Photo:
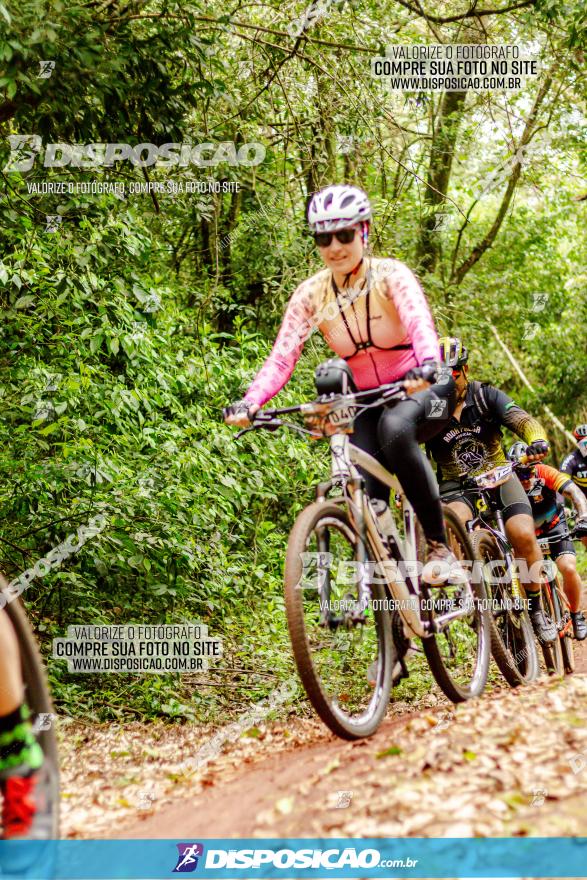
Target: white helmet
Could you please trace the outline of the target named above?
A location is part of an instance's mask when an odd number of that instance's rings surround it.
[[[371,206],[367,194],[360,188],[350,185],[331,185],[321,190],[313,196],[308,209],[308,222],[312,230],[316,232],[333,232],[360,222],[368,220],[371,216]]]

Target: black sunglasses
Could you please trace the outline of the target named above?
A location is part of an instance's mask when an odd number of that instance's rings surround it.
[[[329,247],[334,236],[338,241],[343,244],[348,244],[352,242],[358,229],[354,228],[346,228],[333,232],[314,232],[314,239],[317,246],[322,247]]]

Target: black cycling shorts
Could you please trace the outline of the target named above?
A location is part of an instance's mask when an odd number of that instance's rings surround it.
[[[494,489],[488,490],[493,497],[497,507],[502,511],[504,523],[514,516],[520,514],[526,514],[532,517],[532,510],[531,505],[517,475],[512,474],[507,481]],[[453,480],[440,483],[440,492],[442,501],[446,503],[453,501],[461,501],[469,507],[473,516],[477,516],[475,502],[479,496],[473,491],[469,492],[461,486],[459,482]]]

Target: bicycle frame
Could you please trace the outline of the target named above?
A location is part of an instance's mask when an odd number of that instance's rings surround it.
[[[545,589],[549,591],[552,596],[552,589],[556,590],[562,612],[570,611],[570,606],[566,595],[560,585],[559,571],[555,561],[550,556],[550,545],[571,536],[571,532],[567,531],[566,535],[560,535],[550,539],[547,537],[538,537],[537,540],[543,555],[549,557],[548,561],[552,567],[549,574],[545,573],[543,583]],[[572,621],[570,617],[563,629],[559,631],[559,636],[563,638],[572,627]]]
[[[520,589],[519,579],[517,573],[513,548],[506,535],[502,512],[501,510],[492,510],[487,505],[487,509],[491,511],[490,515],[487,519],[483,516],[484,511],[478,510],[477,516],[466,523],[466,528],[468,533],[472,533],[478,526],[490,532],[495,540],[506,564],[506,571],[512,572],[512,590],[514,598],[523,599]],[[486,520],[490,519],[495,521],[495,528]],[[480,491],[480,498],[484,497]]]
[[[416,542],[415,513],[397,478],[388,471],[371,455],[352,444],[347,434],[335,433],[330,438],[332,464],[331,469],[331,481],[318,485],[317,500],[325,500],[328,488],[335,484],[351,487],[352,495],[349,505],[355,528],[363,545],[362,555],[366,558],[366,535],[385,573],[387,582],[402,619],[411,634],[425,639],[431,633],[428,623],[422,621],[418,612],[420,593],[418,579],[415,571],[413,577],[404,578],[395,561],[390,559],[379,532],[376,515],[369,500],[364,491],[364,480],[358,469],[358,465],[395,492],[402,500],[402,518],[405,529],[405,538],[401,537],[394,520],[391,535],[402,561],[416,560]],[[457,611],[439,615],[434,622],[434,632],[441,630],[443,626],[456,618],[466,616],[467,611]],[[362,581],[359,587],[359,594],[371,593],[369,586]]]
[[[329,437],[331,452],[331,479],[317,485],[317,501],[325,500],[329,489],[336,484],[343,488],[343,500],[349,504],[349,511],[359,542],[357,554],[359,564],[367,562],[367,546],[369,542],[385,575],[387,585],[397,605],[397,609],[410,634],[424,638],[440,631],[453,620],[470,615],[470,611],[466,609],[440,614],[431,621],[422,621],[419,612],[421,593],[416,572],[405,579],[396,562],[417,561],[415,513],[398,480],[373,457],[350,442],[349,437],[358,409],[390,402],[395,399],[406,398],[405,388],[401,382],[388,384],[377,389],[378,399],[373,402],[374,391],[355,392],[349,395],[335,395],[330,399],[324,397],[314,402],[275,410],[256,415],[251,427],[238,432],[237,438],[251,430],[263,428],[273,431],[281,427],[287,427],[314,438]],[[364,489],[364,479],[358,469],[359,466],[401,496],[402,518],[405,529],[405,538],[401,537],[394,521],[391,536],[400,560],[390,558],[379,531],[376,515]],[[364,610],[371,596],[367,567],[363,564],[358,589],[360,610]],[[294,423],[282,421],[280,416],[299,414],[313,427],[309,430]]]

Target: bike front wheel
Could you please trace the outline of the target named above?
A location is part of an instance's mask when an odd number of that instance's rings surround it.
[[[311,504],[299,514],[290,534],[285,563],[285,600],[287,619],[294,657],[300,678],[315,711],[332,732],[344,739],[352,740],[373,735],[385,716],[392,686],[392,673],[396,655],[392,634],[391,619],[383,578],[375,575],[376,566],[356,533],[347,511],[342,505],[328,501]],[[372,601],[364,608],[364,594],[359,587],[367,578]]]
[[[491,650],[495,661],[500,671],[510,686],[514,687],[531,682],[537,678],[539,671],[539,661],[532,626],[520,596],[514,596],[512,590],[512,573],[507,570],[502,555],[492,534],[486,530],[479,529],[469,535],[476,559],[483,565],[483,578],[489,606],[491,634]]]
[[[423,618],[433,625],[443,614],[459,611],[465,605],[471,609],[469,613],[451,620],[442,630],[423,639],[422,643],[427,660],[435,679],[447,697],[454,703],[463,702],[482,693],[486,685],[490,659],[490,624],[485,591],[481,578],[472,577],[465,584],[448,581],[440,587],[422,585],[422,594],[424,601]],[[450,508],[443,506],[444,519],[448,546],[459,561],[466,564],[473,561],[473,551],[468,535],[458,517]]]
[[[564,597],[558,576],[549,580],[549,587],[543,591],[543,596],[548,592],[550,603],[547,613],[551,614],[557,630],[558,640],[558,647],[545,646],[548,650],[544,653],[545,661],[548,671],[558,675],[571,674],[575,669],[572,622],[568,605]]]
[[[556,584],[552,581],[544,581],[542,589],[542,601],[545,614],[553,621],[557,630],[557,636],[554,642],[545,643],[541,646],[547,673],[559,677],[564,677],[565,671],[565,665],[564,661],[560,635],[561,620],[560,613],[560,606],[557,610],[557,604],[554,597],[556,594]]]

